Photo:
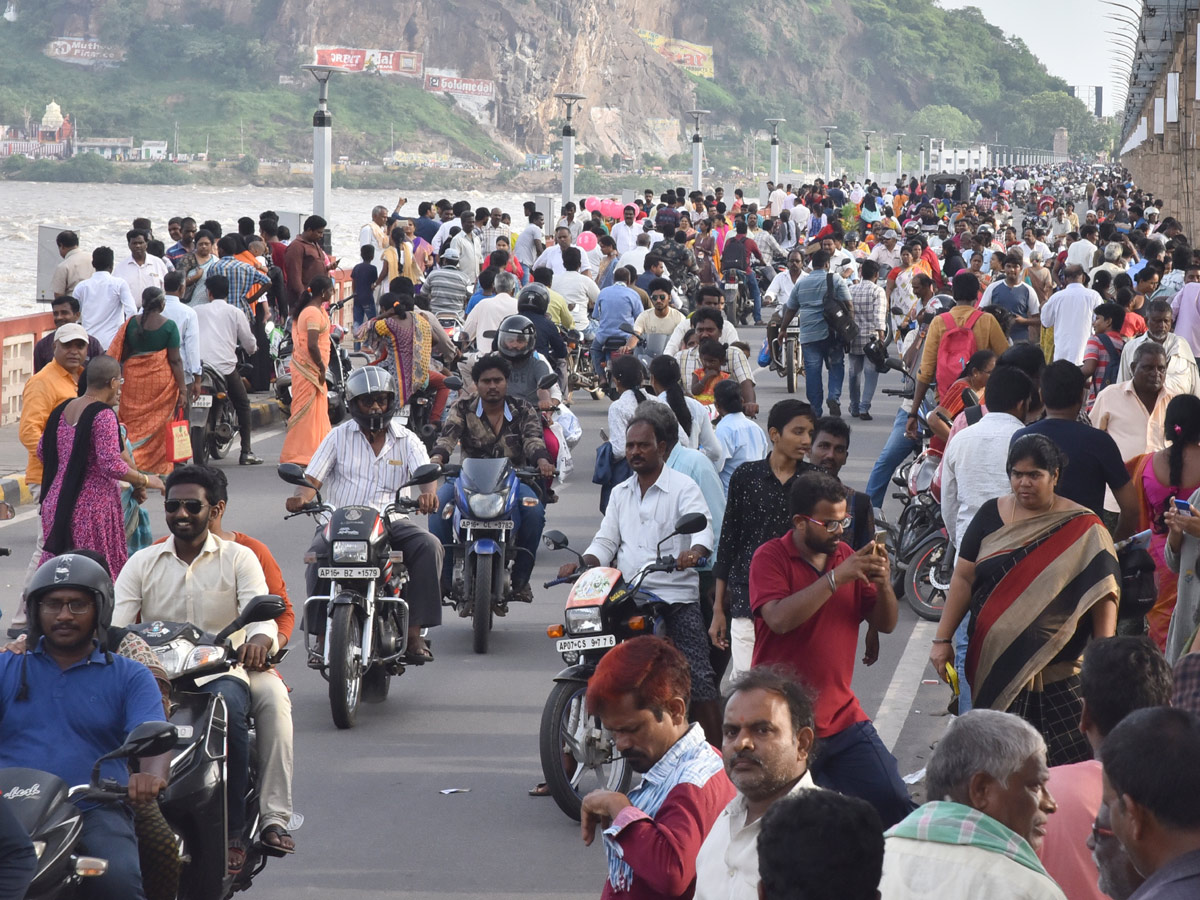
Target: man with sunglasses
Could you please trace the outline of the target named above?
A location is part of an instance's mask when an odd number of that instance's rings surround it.
[[[187,622],[213,634],[228,625],[252,598],[269,593],[262,567],[249,547],[221,539],[209,529],[212,510],[219,504],[220,490],[211,467],[187,465],[176,468],[166,479],[165,517],[171,538],[132,554],[115,581],[114,625],[126,626],[140,619]],[[241,838],[247,812],[243,803],[249,779],[250,674],[269,669],[269,657],[278,650],[276,621],[252,624],[230,637],[238,653],[239,667],[199,686],[200,691],[224,696],[229,716],[228,755],[229,871],[240,872],[247,848]]]
[[[652,308],[641,312],[633,323],[634,335],[630,336],[625,349],[632,350],[637,346],[639,336],[647,338],[647,348],[651,356],[655,356],[664,347],[678,325],[685,320],[683,313],[671,305],[671,284],[668,279],[661,278],[650,281],[649,292]],[[652,339],[648,336],[659,336]]]
[[[888,557],[871,542],[856,552],[841,539],[853,523],[847,514],[846,489],[826,472],[807,472],[797,477],[787,495],[793,528],[781,537],[763,544],[753,555],[749,575],[750,603],[756,632],[752,666],[775,665],[792,672],[815,692],[816,729],[821,749],[811,769],[817,785],[867,800],[874,805],[886,827],[897,823],[914,808],[896,765],[850,687],[862,622],[887,635],[895,629],[899,608],[891,584]]]

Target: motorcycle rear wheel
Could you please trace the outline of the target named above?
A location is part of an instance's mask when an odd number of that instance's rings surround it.
[[[948,540],[946,534],[940,531],[930,535],[915,548],[905,574],[905,599],[912,608],[921,618],[931,621],[939,621],[946,601],[946,592],[934,586],[930,581],[930,574],[941,562],[948,548]]]
[[[584,700],[587,685],[576,682],[555,682],[544,709],[539,732],[539,747],[543,776],[553,798],[562,811],[577,822],[581,818],[582,797],[595,788],[626,793],[632,781],[633,771],[623,758],[588,766],[580,758],[583,753],[576,736],[587,721],[578,721],[579,716],[585,715]],[[569,730],[573,714],[577,719],[576,729]],[[572,771],[568,771],[565,756],[574,762]],[[608,735],[610,753],[616,753]]]
[[[206,426],[191,426],[189,430],[189,436],[192,447],[193,457],[193,463],[197,465],[205,465],[209,459],[208,436],[208,431]]]
[[[795,343],[789,339],[785,339],[784,350],[784,366],[787,391],[793,394],[796,392],[797,384],[795,360]]]
[[[491,556],[477,556],[475,560],[475,571],[472,587],[473,651],[478,654],[488,653],[489,634],[492,626],[493,561]]]
[[[227,456],[232,445],[238,434],[236,415],[231,405],[227,403],[220,408],[219,417],[228,425],[229,439],[223,441],[217,437],[217,431],[210,432],[209,454],[214,459],[223,459]]]
[[[361,693],[363,673],[362,661],[354,654],[362,642],[362,625],[357,608],[351,604],[343,604],[334,607],[329,648],[329,696],[333,721],[339,729],[348,729],[354,726]]]

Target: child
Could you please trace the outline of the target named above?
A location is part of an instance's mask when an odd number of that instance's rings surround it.
[[[688,329],[685,333],[682,340],[682,348],[687,350],[698,346],[698,339],[694,329]]]
[[[373,263],[375,253],[373,245],[365,244],[360,247],[361,262],[352,269],[351,276],[353,288],[353,312],[354,328],[356,335],[361,326],[376,315],[376,309],[374,297],[374,286],[379,277],[378,269]],[[356,340],[354,350],[360,350],[360,342]]]
[[[694,370],[691,385],[692,396],[699,402],[707,406],[712,406],[714,401],[713,391],[716,384],[731,377],[727,372],[722,371],[726,356],[725,347],[717,340],[709,338],[699,342],[698,349],[701,368]]]
[[[1116,301],[1123,309],[1125,314],[1123,324],[1118,326],[1118,330],[1123,338],[1133,338],[1145,333],[1147,329],[1144,318],[1131,307],[1136,295],[1132,287],[1120,286],[1116,293]],[[1123,276],[1118,276],[1119,281]]]
[[[1082,369],[1091,384],[1086,408],[1091,409],[1099,392],[1117,379],[1115,370],[1112,378],[1108,378],[1109,364],[1114,361],[1119,362],[1125,340],[1123,326],[1128,316],[1137,314],[1127,311],[1117,303],[1108,302],[1098,305],[1093,312],[1093,336],[1087,341]]]

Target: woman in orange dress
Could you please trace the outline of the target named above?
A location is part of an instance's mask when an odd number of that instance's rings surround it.
[[[293,353],[290,364],[292,400],[286,435],[279,462],[307,465],[320,442],[331,429],[325,378],[331,350],[331,321],[323,306],[333,298],[333,282],[326,276],[316,276],[301,296],[297,308],[293,310]]]

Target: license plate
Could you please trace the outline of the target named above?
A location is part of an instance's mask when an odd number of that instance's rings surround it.
[[[376,579],[380,577],[380,569],[373,567],[352,568],[348,567],[318,567],[318,577],[322,579],[342,580],[347,579]]]
[[[556,651],[560,653],[571,651],[575,652],[606,648],[615,646],[616,640],[615,635],[597,635],[588,637],[563,639],[556,642]]]
[[[507,530],[514,528],[514,523],[510,520],[501,520],[487,521],[468,519],[461,519],[460,526],[464,528],[479,529]]]
[[[193,400],[192,405],[193,407],[202,408],[210,408],[213,404],[213,399],[212,395],[207,395],[201,394]]]

